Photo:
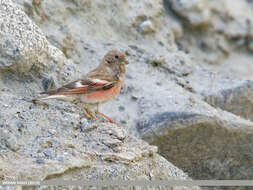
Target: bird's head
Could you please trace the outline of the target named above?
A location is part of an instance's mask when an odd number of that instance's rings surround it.
[[[129,63],[127,59],[125,54],[119,51],[115,50],[112,50],[108,52],[104,57],[103,62],[108,65],[125,65]]]

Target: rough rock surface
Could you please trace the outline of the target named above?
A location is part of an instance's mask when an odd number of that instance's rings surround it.
[[[4,64],[11,60],[10,69],[3,69],[0,74],[1,76],[1,92],[0,101],[2,108],[0,120],[0,180],[40,180],[60,178],[67,179],[143,179],[151,180],[156,179],[184,179],[189,178],[184,172],[173,165],[156,153],[157,147],[148,145],[146,142],[129,135],[125,129],[107,123],[100,119],[96,122],[87,120],[84,111],[81,107],[68,103],[53,101],[48,103],[40,102],[34,103],[30,100],[39,92],[58,85],[65,82],[76,75],[81,75],[76,70],[76,66],[71,60],[67,60],[59,50],[51,45],[40,31],[26,15],[11,1],[3,1],[0,6],[10,6],[13,11],[28,21],[30,28],[34,28],[29,36],[29,40],[25,38],[29,29],[22,31],[14,30],[12,35],[13,44],[23,48],[21,57],[17,58],[12,56],[1,56]],[[50,55],[50,45],[59,55],[53,63],[54,68],[50,68],[51,64],[46,62],[48,57],[41,59],[40,56],[41,52],[36,47],[42,48],[46,55]],[[160,187],[164,189],[200,189],[197,187]],[[14,14],[11,21],[14,26],[19,26],[19,22],[18,17]],[[39,37],[44,40],[45,48],[40,44],[40,40],[32,37],[38,32]],[[1,50],[2,54],[9,53],[9,48]],[[25,60],[29,56],[33,57],[35,62]],[[2,19],[9,18],[10,10],[7,15],[3,15]],[[27,46],[27,41],[32,43],[31,47]],[[21,33],[21,36],[16,37],[15,33]],[[110,189],[121,189],[121,187],[113,187]],[[103,51],[101,51],[98,59],[101,58]],[[25,65],[31,64],[28,69]],[[45,68],[39,66],[45,64]],[[35,66],[37,69],[30,69]],[[3,9],[0,13],[5,13]],[[154,187],[149,187],[149,189],[154,189]],[[90,52],[94,54],[95,50]]]
[[[183,35],[177,38],[177,42],[183,50],[192,54],[196,60],[203,62],[215,64],[222,64],[218,66],[224,70],[228,70],[234,66],[238,65],[238,62],[244,62],[242,59],[234,60],[234,54],[240,53],[240,57],[245,57],[252,60],[251,50],[252,52],[252,36],[253,32],[252,28],[253,14],[253,10],[251,5],[251,1],[243,0],[239,1],[219,0],[213,0],[209,1],[203,0],[185,0],[181,1],[173,0],[165,0],[168,12],[172,12],[178,15],[179,22],[181,26]],[[223,62],[231,56],[230,64],[223,66]],[[247,68],[246,66],[240,66],[240,69]]]
[[[252,106],[250,97],[252,97],[251,85],[252,81],[238,80],[223,78],[205,70],[199,68],[183,79],[176,80],[178,84],[184,88],[177,86],[172,82],[166,87],[173,90],[166,97],[166,92],[158,91],[164,99],[155,98],[155,91],[152,97],[143,97],[138,102],[142,107],[142,111],[138,115],[139,119],[137,123],[137,128],[142,138],[154,145],[157,145],[160,153],[177,166],[181,168],[196,179],[251,179],[250,170],[253,159],[249,155],[252,150],[252,122],[232,114],[219,108],[230,111],[251,120],[252,114]]]
[[[87,121],[82,112],[79,108],[66,104],[56,103],[53,105],[38,104],[34,105],[30,102],[26,102],[9,93],[2,93],[1,98],[9,107],[9,112],[1,115],[1,122],[5,123],[0,126],[1,149],[0,164],[0,179],[10,180],[35,180],[58,179],[127,179],[131,180],[142,179],[152,180],[153,179],[184,179],[189,178],[182,171],[157,154],[157,147],[151,146],[139,139],[129,136],[124,128],[106,123],[102,121],[96,122]],[[20,104],[14,106],[15,102],[20,102]],[[198,189],[197,187],[187,189]],[[181,188],[170,188],[173,189],[183,189]]]
[[[0,103],[3,108],[0,112],[0,125],[1,169],[5,167],[6,174],[14,170],[20,171],[17,167],[17,156],[42,171],[37,177],[45,178],[60,177],[66,179],[82,177],[86,179],[90,177],[105,178],[109,173],[112,178],[116,175],[123,177],[126,172],[131,180],[141,176],[150,180],[149,171],[154,170],[154,178],[165,178],[176,177],[183,179],[188,176],[168,162],[171,162],[195,179],[253,179],[252,137],[253,117],[252,91],[251,38],[252,3],[245,0],[232,2],[227,0],[198,0],[194,1],[158,0],[138,1],[134,0],[110,1],[89,0],[59,1],[16,0],[17,5],[41,28],[46,37],[40,32],[39,34],[46,44],[42,51],[48,56],[40,57],[41,53],[37,48],[32,51],[21,41],[13,35],[1,38],[12,42],[9,47],[1,50],[2,67],[10,64],[20,69],[0,70]],[[104,54],[110,49],[118,49],[126,52],[129,62],[125,84],[119,96],[113,101],[103,106],[103,111],[119,123],[124,129],[105,124],[103,121],[94,122],[85,120],[84,112],[80,107],[66,103],[54,101],[34,105],[29,101],[39,92],[76,79],[83,74],[96,67]],[[25,48],[21,51],[31,53],[14,56],[12,50],[20,46]],[[158,147],[158,152],[169,161],[156,154],[155,149],[137,138],[141,138]],[[19,9],[20,13],[37,31],[41,31]],[[35,47],[41,47],[32,34],[30,38]],[[18,7],[10,1],[1,1],[2,5],[8,2],[11,6]],[[55,50],[57,56],[50,56],[51,48]],[[6,159],[11,160],[13,164],[6,164]],[[31,177],[28,168],[25,176]],[[21,170],[16,177],[23,175]],[[26,62],[30,56],[33,61]]]
[[[53,64],[61,62],[61,52],[54,47],[49,44],[46,38],[42,33],[40,29],[34,24],[24,12],[17,7],[17,5],[10,0],[0,0],[0,21],[1,25],[0,36],[1,37],[0,44],[0,70],[8,70],[17,71],[21,73],[25,73],[31,70],[31,68],[35,65],[37,71],[45,66],[49,67]]]
[[[169,0],[171,8],[175,11],[176,15],[177,14],[188,21],[191,25],[195,27],[208,24],[210,21],[210,10],[208,6],[208,1],[204,0],[185,0],[181,1],[175,0]]]

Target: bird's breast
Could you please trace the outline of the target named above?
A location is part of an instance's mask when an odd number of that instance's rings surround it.
[[[122,82],[119,82],[118,84],[111,88],[107,90],[103,90],[91,92],[83,95],[81,99],[84,103],[90,104],[103,103],[111,100],[116,96],[119,94],[122,84]]]

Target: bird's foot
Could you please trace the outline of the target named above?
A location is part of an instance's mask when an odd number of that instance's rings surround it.
[[[90,109],[85,108],[85,110],[89,117],[93,119],[97,119],[96,118],[89,110]]]

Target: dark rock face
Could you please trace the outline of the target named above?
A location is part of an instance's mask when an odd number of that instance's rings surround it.
[[[249,171],[252,160],[248,153],[252,151],[251,139],[253,134],[250,126],[242,124],[235,124],[235,126],[229,122],[222,121],[218,118],[204,117],[199,115],[195,117],[193,116],[187,119],[183,117],[175,117],[172,123],[170,118],[166,123],[159,127],[159,130],[155,128],[150,129],[150,126],[146,126],[146,133],[144,130],[144,139],[159,147],[159,153],[178,166],[182,166],[182,169],[187,172],[190,176],[194,176],[195,179],[213,179],[213,175],[218,179],[251,179],[251,176],[248,175],[246,171]],[[146,134],[151,133],[152,130],[152,138]],[[186,128],[185,123],[190,123]]]

